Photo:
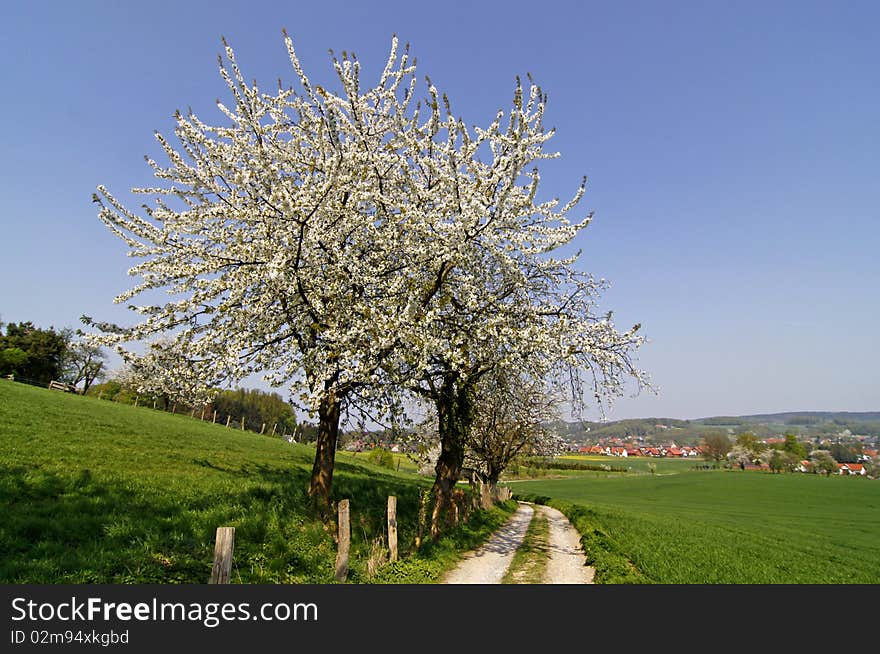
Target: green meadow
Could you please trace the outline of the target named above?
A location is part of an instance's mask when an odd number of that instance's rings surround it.
[[[588,552],[597,568],[597,583],[636,582],[679,584],[711,584],[724,583],[785,584],[792,583],[829,584],[880,583],[880,483],[862,478],[733,471],[691,471],[682,466],[679,473],[637,475],[587,474],[559,479],[520,481],[512,485],[519,497],[540,499],[565,511],[581,532]]]
[[[313,448],[176,415],[0,380],[0,546],[0,583],[205,583],[210,575],[215,530],[219,525],[236,527],[233,583],[333,583],[336,546],[333,533],[324,527],[306,494],[314,453]],[[351,455],[340,451],[334,479],[334,496],[351,500],[352,552],[350,583],[432,583],[459,559],[460,553],[480,543],[507,518],[514,504],[475,514],[469,523],[414,551],[419,495],[431,481],[408,472],[404,465],[397,471],[369,464],[365,454]],[[387,495],[397,495],[401,562],[382,565]]]

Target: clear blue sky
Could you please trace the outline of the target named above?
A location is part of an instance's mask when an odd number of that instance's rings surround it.
[[[515,2],[293,2],[7,3],[0,24],[2,102],[0,320],[75,327],[82,313],[113,320],[127,320],[127,312],[110,301],[129,284],[124,248],[97,219],[90,193],[101,183],[125,199],[128,188],[152,183],[143,154],[158,155],[152,131],[173,132],[172,111],[192,106],[202,117],[220,118],[212,103],[227,90],[215,69],[221,34],[229,39],[247,76],[269,86],[278,78],[293,83],[280,32],[286,26],[312,80],[331,79],[327,49],[356,51],[368,77],[379,74],[393,33],[410,42],[422,73],[429,74],[469,124],[484,124],[509,100],[515,75],[530,72],[550,95],[547,122],[559,130],[553,144],[563,157],[544,168],[544,194],[568,196],[585,173],[590,181],[582,208],[595,210],[596,218],[582,239],[584,269],[613,282],[602,301],[623,327],[640,321],[650,339],[639,362],[652,373],[661,393],[620,401],[610,417],[666,416],[683,418],[790,410],[880,410],[880,346],[877,341],[880,298],[880,77],[880,2]]]

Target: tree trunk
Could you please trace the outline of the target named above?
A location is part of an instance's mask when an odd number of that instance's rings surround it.
[[[329,508],[333,473],[335,462],[335,454],[338,435],[340,415],[340,403],[333,394],[322,400],[319,409],[319,421],[315,457],[310,484],[309,495],[324,509]]]
[[[447,377],[436,400],[441,451],[435,469],[436,475],[432,493],[434,497],[434,505],[431,521],[431,536],[437,539],[441,530],[441,519],[445,511],[451,507],[452,493],[458,480],[463,464],[466,444],[472,421],[472,401],[470,385],[458,383],[457,377]]]

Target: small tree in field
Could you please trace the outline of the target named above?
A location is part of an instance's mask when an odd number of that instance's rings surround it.
[[[715,433],[710,433],[705,436],[701,444],[701,448],[704,458],[711,461],[718,462],[724,460],[733,447],[730,440],[725,434]]]
[[[68,334],[67,343],[62,359],[61,368],[61,380],[77,386],[82,382],[82,393],[87,393],[92,384],[105,376],[106,355],[100,347],[85,340],[73,341],[73,334]]]
[[[521,454],[548,454],[555,453],[558,437],[545,425],[557,417],[558,398],[548,393],[544,380],[534,380],[519,376],[495,374],[484,378],[475,395],[474,420],[470,434],[467,455],[484,474],[494,495],[500,476],[514,459]]]

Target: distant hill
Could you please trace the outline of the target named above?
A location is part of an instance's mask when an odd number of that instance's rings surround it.
[[[849,422],[867,422],[880,421],[880,412],[841,412],[819,411],[799,411],[768,414],[761,414],[738,416],[734,419],[741,421],[764,423],[784,423],[797,424],[797,421],[804,420],[804,424],[811,424],[822,422],[844,421]],[[701,419],[694,421],[706,424],[706,421],[721,419],[718,417]]]
[[[733,434],[749,431],[763,438],[790,432],[805,438],[822,438],[835,436],[848,430],[852,434],[880,438],[880,412],[797,411],[768,414],[758,414],[739,416],[716,416],[690,420],[670,418],[654,418],[628,419],[606,422],[573,422],[557,421],[552,426],[560,435],[574,442],[594,442],[604,438],[638,437],[648,441],[674,441],[679,444],[696,443],[708,434],[719,431]]]

